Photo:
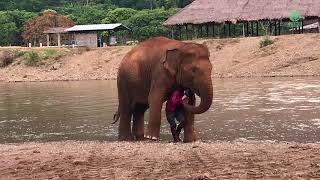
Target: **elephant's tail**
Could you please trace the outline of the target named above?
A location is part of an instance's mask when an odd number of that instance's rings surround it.
[[[118,110],[116,113],[115,111],[115,114],[113,115],[113,119],[114,121],[110,124],[115,124],[119,119],[120,118],[120,114]]]

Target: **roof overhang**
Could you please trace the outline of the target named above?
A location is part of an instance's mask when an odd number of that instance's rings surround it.
[[[125,26],[120,23],[115,23],[117,24],[99,24],[81,25],[76,25],[72,27],[65,30],[67,32],[76,32],[93,31],[100,31],[117,30],[130,30],[129,28]]]
[[[44,31],[43,33],[46,34],[53,34],[68,33],[64,30],[68,29],[68,27],[53,27],[55,28],[50,28]]]

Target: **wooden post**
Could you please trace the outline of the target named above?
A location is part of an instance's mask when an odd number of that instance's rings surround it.
[[[259,36],[259,21],[257,21],[256,24],[256,32],[257,30],[256,35]]]
[[[269,35],[272,35],[272,21],[269,20]]]
[[[207,38],[209,37],[209,26],[207,22],[206,26],[206,30]]]
[[[203,26],[204,25],[200,24],[200,36],[202,39],[203,35]]]
[[[181,31],[181,26],[180,25],[178,26],[179,30],[179,40],[182,40]]]
[[[195,37],[198,38],[200,35],[200,29],[199,25],[196,25]]]
[[[252,20],[251,22],[251,32],[252,38],[254,35],[254,25]]]
[[[245,36],[245,26],[244,28],[245,24],[243,22],[242,24],[242,34],[244,38]]]
[[[61,45],[61,37],[59,32],[58,34],[58,46],[60,49]]]
[[[302,35],[304,32],[304,22],[305,21],[301,20],[302,30]]]
[[[274,35],[277,36],[277,31],[278,33],[277,28],[277,20],[275,20],[274,23]]]
[[[51,35],[47,34],[47,47],[51,46],[50,45],[50,36]]]
[[[320,33],[320,16],[318,19],[318,33]]]
[[[226,32],[225,22],[223,25],[223,36],[225,36]]]
[[[246,22],[246,36],[249,36],[249,22]]]
[[[188,34],[188,24],[185,25],[186,31],[186,39],[188,40],[189,39]]]
[[[212,36],[214,39],[215,35],[215,23],[213,23],[212,26]]]
[[[299,24],[298,31],[299,29],[299,34],[301,34],[301,28]]]
[[[281,35],[281,23],[279,19],[278,24],[278,35]]]
[[[171,39],[174,39],[174,30],[172,26],[171,29]]]
[[[233,37],[236,37],[236,24],[233,24]]]
[[[196,25],[192,24],[192,31],[191,38],[192,40],[195,34],[195,26]]]
[[[228,36],[231,37],[231,24],[232,23],[228,22]]]

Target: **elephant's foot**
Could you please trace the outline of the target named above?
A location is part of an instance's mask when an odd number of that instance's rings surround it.
[[[141,135],[137,135],[134,137],[136,141],[141,141],[145,140],[145,136],[143,134]]]
[[[158,137],[147,135],[143,137],[148,140],[157,141],[161,139]]]
[[[194,142],[198,140],[199,140],[199,139],[195,132],[193,131],[191,132],[184,132],[184,137],[183,142],[185,143]]]
[[[134,136],[133,138],[132,134],[126,134],[124,135],[119,135],[118,140],[121,141],[133,141],[134,140]]]
[[[156,128],[149,126],[147,131],[147,135],[146,133],[145,137],[147,139],[156,141],[160,139],[160,129],[158,128]]]
[[[191,135],[193,136],[185,136],[183,142],[186,143],[194,142],[198,140],[199,140],[197,136],[195,135]]]

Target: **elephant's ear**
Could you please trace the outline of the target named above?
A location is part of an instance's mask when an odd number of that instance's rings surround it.
[[[164,58],[162,62],[163,62],[164,68],[168,70],[172,76],[175,76],[177,72],[179,61],[180,63],[181,57],[181,51],[179,49],[175,48],[173,49],[169,49],[167,50]]]

